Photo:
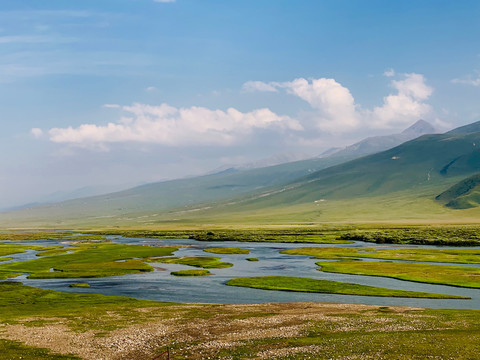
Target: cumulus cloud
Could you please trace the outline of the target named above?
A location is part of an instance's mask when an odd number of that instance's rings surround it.
[[[398,81],[392,81],[391,86],[398,91],[396,94],[391,94],[383,98],[383,105],[376,107],[372,110],[365,110],[364,112],[366,119],[372,127],[381,128],[386,128],[398,125],[405,125],[422,118],[428,115],[432,110],[431,106],[423,102],[431,96],[433,89],[426,84],[424,76],[420,74],[410,73],[412,74],[405,74],[405,79]]]
[[[165,104],[158,106],[152,106],[138,103],[131,106],[121,107],[125,114],[118,122],[105,125],[85,124],[75,128],[53,128],[48,131],[50,140],[57,143],[66,143],[86,147],[95,147],[104,148],[106,144],[124,142],[154,143],[172,146],[185,145],[228,145],[238,142],[245,136],[258,129],[303,130],[299,122],[287,116],[280,116],[265,108],[244,113],[232,108],[225,110],[212,110],[202,107],[178,108]]]
[[[452,80],[453,83],[461,84],[465,84],[473,86],[480,86],[480,74],[477,74],[477,78],[476,79],[471,77],[471,76],[465,79],[461,79],[457,78]]]
[[[120,105],[116,104],[104,104],[103,106],[104,108],[113,109],[117,109],[121,107]]]
[[[244,83],[242,88],[244,91],[251,92],[259,91],[264,92],[278,92],[278,89],[272,84],[276,84],[277,83],[273,83],[269,84],[264,82],[258,81],[249,81],[245,83]]]
[[[322,78],[309,81],[305,79],[301,78],[290,82],[286,82],[278,84],[279,87],[286,88],[288,92],[297,96],[309,103],[312,107],[318,111],[317,126],[322,129],[334,131],[340,128],[353,128],[359,125],[359,119],[354,99],[349,90],[337,82],[333,79]]]
[[[44,134],[42,129],[38,128],[32,128],[30,132],[32,136],[33,135],[36,138],[41,138],[43,135]]]
[[[433,89],[427,85],[424,76],[420,74],[411,73],[402,75],[403,79],[391,81],[391,85],[395,92],[383,98],[383,104],[372,109],[366,109],[355,103],[354,98],[348,89],[333,79],[324,78],[309,80],[302,78],[296,79],[290,82],[275,82],[263,83],[258,81],[245,83],[249,89],[263,91],[268,88],[283,89],[307,102],[315,111],[314,118],[319,129],[335,132],[342,132],[355,130],[361,126],[371,128],[388,128],[407,124],[427,116],[433,110],[425,101],[431,96]],[[388,75],[395,76],[393,69]]]
[[[387,70],[382,74],[387,77],[392,77],[396,75],[394,74],[396,74],[394,69],[391,68]]]

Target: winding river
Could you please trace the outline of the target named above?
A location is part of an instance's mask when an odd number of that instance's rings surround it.
[[[316,263],[320,259],[312,259],[307,256],[280,254],[281,250],[310,246],[327,247],[335,246],[342,247],[396,249],[400,246],[356,242],[349,244],[334,245],[328,244],[296,244],[264,242],[258,243],[234,242],[202,242],[184,239],[146,239],[115,237],[109,237],[114,243],[156,245],[188,245],[175,252],[175,256],[219,256],[224,261],[235,264],[232,268],[218,269],[210,269],[213,275],[201,277],[178,277],[170,275],[170,271],[192,269],[188,266],[175,264],[151,263],[154,267],[163,268],[152,272],[112,277],[78,280],[90,283],[90,288],[71,288],[67,286],[79,279],[28,279],[24,276],[13,279],[35,287],[66,292],[70,291],[75,292],[100,293],[106,295],[129,296],[141,299],[186,303],[215,303],[244,304],[274,302],[325,302],[367,304],[386,306],[406,306],[432,308],[480,309],[480,289],[473,289],[411,282],[382,277],[365,276],[329,273],[318,271]],[[238,277],[269,276],[295,276],[355,283],[366,285],[396,289],[469,296],[472,300],[451,300],[338,295],[276,291],[234,287],[223,285],[230,279]],[[202,250],[211,247],[237,247],[251,250],[249,255],[221,255],[206,253]],[[21,261],[35,258],[35,251],[29,251],[25,253],[13,255],[14,261]],[[59,241],[33,241],[27,243],[34,244],[57,245]],[[246,258],[258,258],[259,262],[249,262]],[[427,248],[427,246],[409,246],[409,248]],[[480,265],[464,265],[479,267]]]

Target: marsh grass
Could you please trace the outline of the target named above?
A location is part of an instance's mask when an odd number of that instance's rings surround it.
[[[24,245],[10,244],[0,243],[0,256],[10,255],[22,253],[26,252],[26,250],[44,251],[49,250],[58,249],[62,247],[60,246],[53,246],[31,245]]]
[[[176,257],[171,257],[169,258],[165,258],[155,259],[154,262],[169,263],[187,265],[206,269],[213,268],[225,268],[232,267],[233,264],[225,262],[220,261],[221,257],[184,257],[180,258]]]
[[[0,323],[15,323],[22,319],[34,317],[49,318],[61,318],[65,320],[70,328],[76,331],[86,331],[92,329],[112,330],[122,326],[126,323],[148,318],[148,314],[144,315],[134,310],[138,308],[147,307],[157,308],[173,305],[173,303],[166,303],[136,299],[127,297],[80,293],[65,293],[26,286],[18,282],[7,281],[0,283],[0,309]]]
[[[233,247],[229,247],[221,248],[223,247],[218,247],[216,248],[210,248],[204,249],[204,252],[219,254],[249,254],[250,250]]]
[[[409,281],[426,283],[447,285],[461,287],[480,288],[480,269],[475,267],[419,264],[414,263],[379,262],[368,261],[345,261],[344,260],[329,262],[317,262],[316,264],[321,267],[319,270],[327,272],[361,275],[388,277]]]
[[[90,285],[87,283],[73,283],[68,286],[71,288],[90,288]]]
[[[238,278],[229,280],[225,285],[246,287],[271,290],[321,293],[351,295],[391,297],[422,298],[455,299],[467,299],[466,297],[410,291],[398,290],[348,283],[297,277],[271,276],[260,277]]]
[[[87,234],[78,232],[66,231],[18,231],[14,232],[10,231],[11,232],[6,232],[0,233],[0,241],[26,241],[45,240],[88,241],[93,241],[104,240],[105,236],[101,234]]]
[[[181,270],[179,271],[173,271],[172,270],[171,275],[178,276],[205,276],[213,274],[208,270]]]
[[[3,282],[0,286],[0,324],[22,324],[26,326],[43,326],[62,323],[74,331],[83,332],[91,330],[98,336],[108,338],[111,331],[142,323],[146,332],[150,327],[150,322],[175,320],[176,327],[181,327],[181,331],[169,335],[173,340],[171,347],[174,358],[191,360],[231,358],[235,359],[258,358],[303,360],[308,359],[339,359],[343,358],[388,359],[477,359],[480,352],[480,312],[473,310],[433,310],[396,308],[309,304],[305,303],[234,306],[176,304],[91,294],[62,293],[25,286],[19,283]],[[79,359],[73,356],[52,354],[44,350],[26,346],[14,341],[0,340],[0,359],[27,359],[56,360]],[[222,341],[232,332],[245,335],[226,347],[215,346],[217,340]],[[283,329],[297,328],[299,333],[289,334]],[[153,358],[152,353],[145,353],[138,359]],[[198,347],[210,343],[214,345],[200,351]],[[158,344],[159,349],[165,344]]]
[[[0,280],[3,280],[16,277],[20,275],[21,274],[11,273],[13,272],[0,271]]]
[[[349,248],[325,247],[321,248],[317,247],[303,247],[305,248],[292,249],[281,251],[281,253],[293,255],[306,255],[324,259],[336,259],[363,258],[393,260],[431,262],[458,263],[480,263],[480,249],[440,249],[436,248],[424,249],[414,249],[410,248],[394,249],[385,249],[363,248],[359,249]]]
[[[73,253],[44,256],[37,259],[4,264],[0,264],[0,272],[4,273],[9,272],[14,274],[25,273],[30,273],[29,278],[43,279],[50,278],[83,278],[113,276],[143,272],[148,271],[153,271],[153,268],[140,259],[146,259],[153,256],[167,256],[172,254],[178,248],[170,247],[155,247],[136,245],[102,244],[96,245],[79,245],[68,249]]]
[[[27,359],[44,360],[82,360],[78,357],[73,355],[67,355],[53,354],[47,349],[38,348],[25,345],[19,342],[2,339],[0,339],[0,359],[5,360]]]

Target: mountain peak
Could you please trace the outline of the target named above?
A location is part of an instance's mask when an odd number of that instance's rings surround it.
[[[402,134],[421,136],[422,135],[431,134],[436,132],[436,130],[431,124],[426,121],[421,119],[403,131]]]

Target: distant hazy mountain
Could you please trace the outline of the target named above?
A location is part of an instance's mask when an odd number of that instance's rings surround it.
[[[220,173],[230,172],[242,170],[247,170],[260,168],[267,167],[293,162],[300,161],[312,158],[313,156],[303,153],[288,152],[290,153],[283,153],[274,155],[270,157],[252,162],[241,164],[234,164],[224,165],[213,170],[206,174],[209,175]]]
[[[326,153],[329,156],[345,158],[351,158],[352,154],[359,156],[369,155],[395,147],[405,142],[427,134],[433,134],[437,132],[433,126],[424,120],[420,120],[402,132],[398,134],[370,137],[347,147]],[[324,153],[319,157],[325,157]]]
[[[378,150],[384,150],[396,145],[401,137],[408,139],[417,134],[422,134],[428,127],[422,122],[417,122],[414,126],[406,130],[406,134],[380,137],[367,139],[341,151],[326,157],[290,162],[272,166],[249,169],[225,169],[218,173],[202,176],[161,182],[144,185],[127,190],[109,194],[32,207],[8,214],[1,214],[0,219],[18,218],[50,221],[54,218],[59,224],[65,219],[93,219],[111,217],[120,218],[124,216],[129,219],[131,214],[146,212],[151,213],[179,207],[205,203],[208,208],[212,203],[244,195],[257,193],[267,188],[289,183],[297,179],[355,158],[359,158],[367,153]],[[280,161],[290,160],[296,156],[276,157],[263,163],[274,163]],[[248,165],[254,168],[259,164]]]
[[[11,211],[34,207],[52,203],[56,203],[64,201],[95,196],[116,192],[135,186],[139,184],[124,184],[122,185],[112,185],[87,186],[76,189],[69,191],[57,191],[44,196],[39,197],[36,201],[30,203],[18,205],[3,209],[0,209],[0,211]]]

